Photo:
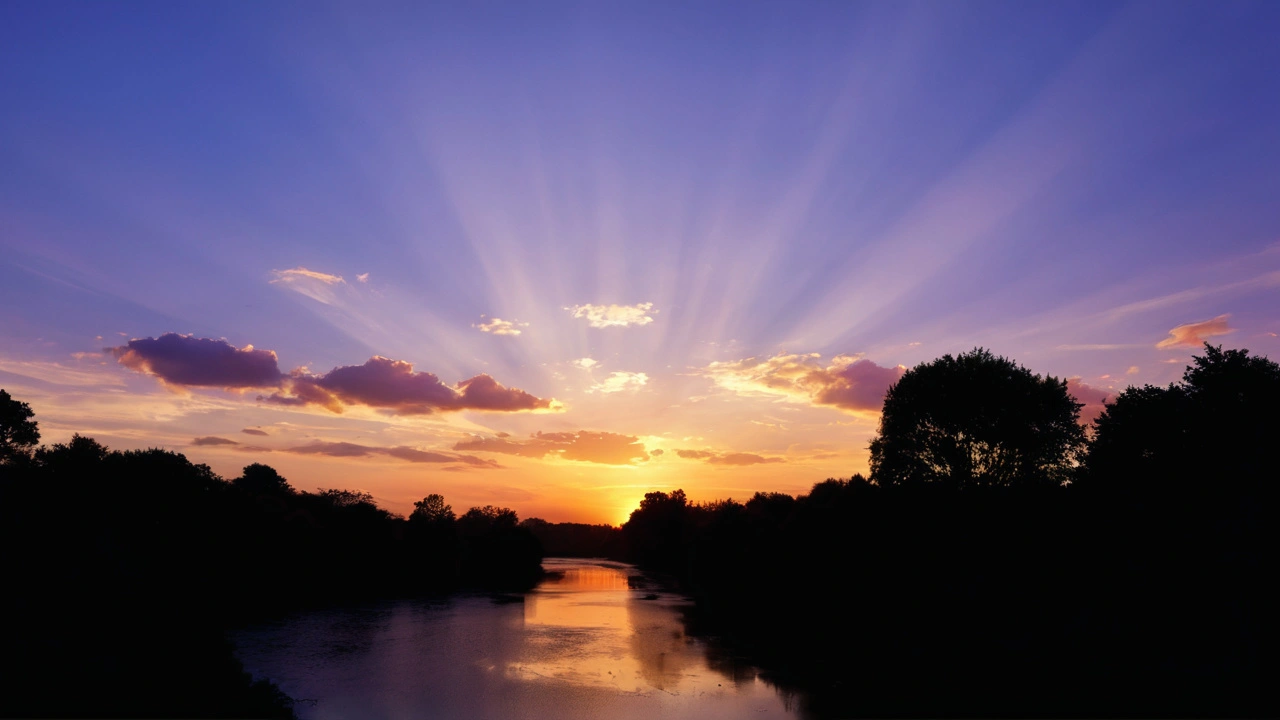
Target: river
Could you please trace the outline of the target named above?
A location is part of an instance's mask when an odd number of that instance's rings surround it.
[[[255,678],[268,678],[297,701],[296,712],[304,719],[416,718],[424,720],[624,718],[800,718],[796,700],[763,680],[756,670],[711,651],[706,640],[686,634],[681,611],[690,601],[653,583],[633,566],[605,561],[552,558],[543,563],[549,575],[532,592],[514,595],[459,594],[435,600],[408,600],[337,610],[307,612],[243,630],[233,636],[241,661]]]

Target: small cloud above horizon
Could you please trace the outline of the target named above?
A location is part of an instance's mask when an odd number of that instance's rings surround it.
[[[192,439],[191,445],[196,446],[214,446],[237,445],[241,444],[236,441],[224,438],[213,436],[205,436]]]
[[[602,393],[606,394],[622,392],[637,392],[647,384],[649,379],[646,373],[638,372],[615,371],[610,373],[603,381],[595,384],[586,391],[590,393]]]
[[[634,305],[600,305],[588,304],[571,306],[566,308],[574,318],[586,319],[590,327],[597,328],[639,326],[651,324],[654,320],[650,313],[656,314],[651,301]]]
[[[471,326],[478,329],[482,332],[505,336],[519,336],[522,332],[521,328],[530,326],[528,322],[509,321],[494,317],[485,322],[478,324],[474,324]]]

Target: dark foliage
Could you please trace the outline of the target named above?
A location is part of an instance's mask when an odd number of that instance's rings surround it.
[[[1081,406],[1067,393],[1065,381],[1036,375],[1012,361],[980,348],[953,358],[950,354],[907,371],[886,395],[879,435],[871,444],[871,475],[880,485],[913,485],[941,482],[960,489],[975,486],[1017,487],[1058,486],[1067,482],[1086,438],[1077,418]]]
[[[0,464],[0,539],[5,547],[2,644],[10,661],[0,677],[0,715],[99,717],[291,717],[290,701],[268,683],[251,681],[235,659],[223,633],[232,624],[278,612],[406,594],[445,591],[465,585],[511,590],[530,587],[540,574],[541,547],[510,510],[478,507],[457,521],[438,495],[423,500],[433,511],[405,520],[377,507],[369,494],[347,490],[297,491],[272,468],[254,463],[230,483],[179,454],[160,450],[114,452],[78,434],[70,442],[37,449],[28,462]]]
[[[875,483],[860,477],[820,482],[801,497],[759,493],[746,502],[691,503],[682,493],[651,493],[622,529],[627,559],[673,574],[698,602],[694,621],[770,671],[781,684],[805,691],[800,696],[817,715],[891,717],[1272,717],[1278,713],[1267,661],[1275,629],[1268,578],[1276,568],[1274,464],[1276,365],[1245,353],[1207,348],[1178,387],[1130,389],[1100,419],[1086,474],[1074,484],[967,482],[899,482]],[[899,406],[889,428],[937,417],[962,419],[974,396],[959,391],[941,396],[964,406],[938,410],[938,400]],[[986,428],[1005,428],[1010,436],[985,436],[1017,453],[1024,434],[998,417],[1001,407],[992,400],[978,412]],[[1052,396],[1058,414],[1075,413],[1059,402],[1056,380],[1030,384],[1015,370],[1010,382]]]

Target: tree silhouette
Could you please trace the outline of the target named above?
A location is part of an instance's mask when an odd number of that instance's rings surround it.
[[[451,506],[446,504],[442,495],[433,493],[414,503],[414,510],[411,514],[409,520],[416,522],[422,522],[434,524],[445,523],[452,523],[456,518]]]
[[[954,357],[949,355],[909,370],[886,394],[878,437],[870,444],[872,477],[880,485],[917,485],[942,482],[956,488],[980,486],[1060,486],[1069,479],[1086,439],[1077,417],[1081,406],[1067,393],[1065,381],[1037,375],[1011,361],[981,348]]]
[[[1239,485],[1260,482],[1274,462],[1269,449],[1280,432],[1280,365],[1264,357],[1250,356],[1247,350],[1226,350],[1206,344],[1204,356],[1194,356],[1180,383],[1163,387],[1129,387],[1114,400],[1096,421],[1096,431],[1085,464],[1087,475],[1081,480],[1086,487],[1105,485],[1113,489],[1135,489],[1158,485],[1161,490],[1203,489],[1209,477],[1221,488],[1224,483]]]
[[[0,388],[0,463],[8,462],[19,457],[26,457],[30,451],[39,441],[40,435],[37,424],[33,419],[34,413],[28,404],[13,399],[8,392]]]
[[[289,495],[294,494],[294,490],[282,476],[273,468],[264,464],[254,463],[244,467],[241,477],[234,479],[233,484],[237,487],[253,493],[267,495]]]

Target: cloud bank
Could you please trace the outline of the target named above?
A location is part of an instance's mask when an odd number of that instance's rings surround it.
[[[1198,348],[1209,338],[1224,335],[1235,331],[1227,325],[1230,314],[1224,314],[1210,320],[1180,325],[1170,330],[1168,338],[1156,344],[1157,349],[1185,347]]]
[[[639,326],[646,325],[653,322],[650,312],[657,313],[652,310],[653,303],[647,302],[634,305],[598,305],[590,304],[578,305],[565,308],[575,318],[586,319],[590,326],[596,328]]]
[[[714,362],[696,373],[712,379],[718,386],[742,395],[778,396],[819,406],[830,406],[852,411],[881,411],[884,395],[906,370],[904,366],[882,367],[856,356],[844,355],[834,357],[829,365],[823,366],[817,353],[804,354],[781,354],[765,359],[751,358],[735,361]]]
[[[508,412],[553,408],[553,400],[539,398],[520,389],[504,387],[488,374],[480,374],[450,387],[432,373],[414,371],[411,363],[375,356],[362,365],[338,367],[323,375],[314,375],[302,370],[292,372],[286,382],[286,391],[259,398],[269,403],[292,406],[317,405],[339,414],[345,406],[362,405],[402,415],[416,415],[465,410]]]
[[[485,373],[449,386],[432,373],[414,371],[411,363],[375,356],[360,366],[340,366],[320,376],[301,369],[285,374],[280,371],[275,352],[255,349],[250,345],[239,349],[226,341],[167,333],[158,338],[131,339],[127,345],[104,349],[115,357],[118,363],[132,370],[157,377],[166,384],[187,387],[211,387],[228,389],[277,388],[270,396],[258,396],[264,402],[287,406],[320,406],[339,414],[346,406],[361,405],[404,415],[415,415],[464,410],[507,412],[548,409],[558,406],[552,399],[543,399],[519,389],[506,387]],[[246,429],[247,434],[267,434]]]
[[[577,431],[567,432],[537,433],[524,440],[515,440],[508,437],[478,437],[456,443],[453,447],[454,451],[480,451],[508,454],[534,458],[553,456],[563,459],[614,465],[627,465],[647,460],[649,456],[643,444],[637,437],[606,432]]]

